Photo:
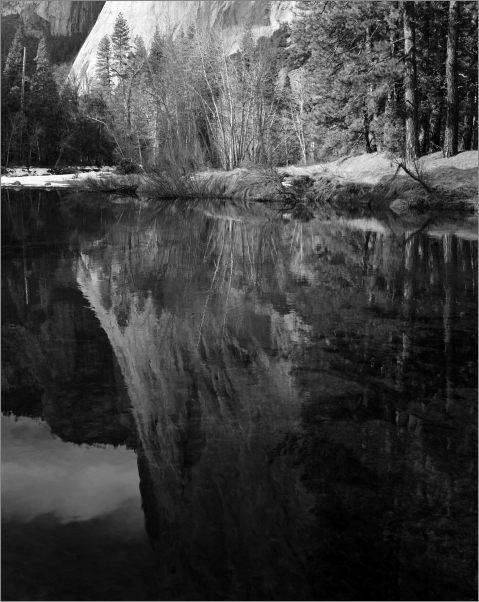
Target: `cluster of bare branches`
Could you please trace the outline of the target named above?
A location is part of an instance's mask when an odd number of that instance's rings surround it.
[[[184,173],[206,167],[218,167],[229,170],[242,166],[287,163],[295,149],[298,158],[307,159],[303,123],[304,94],[302,80],[285,89],[286,74],[275,45],[271,40],[257,42],[251,30],[238,30],[236,37],[220,31],[201,32],[192,27],[186,34],[176,35],[172,31],[160,34],[158,29],[148,51],[140,37],[133,41],[122,73],[108,66],[115,63],[113,52],[105,41],[103,55],[98,63],[102,70],[97,79],[91,82],[90,91],[100,96],[101,102],[89,116],[91,120],[101,123],[116,145],[119,158],[163,170],[182,168]]]

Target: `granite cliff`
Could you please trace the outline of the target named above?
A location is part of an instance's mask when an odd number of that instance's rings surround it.
[[[22,1],[12,1],[4,0],[1,6],[2,19],[11,15],[18,15],[27,25],[33,21],[44,24],[45,29],[49,29],[51,35],[70,35],[78,33],[88,33],[95,22],[103,7],[105,1],[75,1],[69,0],[39,1],[33,0],[28,2]]]
[[[235,0],[235,1],[156,1],[128,2],[111,1],[106,3],[74,63],[70,75],[80,79],[88,78],[94,75],[98,45],[101,39],[107,34],[111,34],[115,20],[121,12],[128,22],[132,38],[140,34],[148,47],[156,26],[163,32],[170,31],[176,34],[192,25],[197,26],[201,31],[216,27],[221,28],[225,34],[233,53],[237,47],[236,37],[243,27],[251,26],[256,36],[269,36],[284,22],[293,20],[293,2],[274,2]]]

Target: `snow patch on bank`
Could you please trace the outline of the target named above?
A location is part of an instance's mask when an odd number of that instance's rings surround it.
[[[16,188],[27,187],[69,187],[75,182],[87,179],[99,179],[111,176],[114,170],[113,168],[105,168],[101,170],[97,170],[97,168],[82,168],[82,172],[72,168],[72,173],[68,174],[52,174],[51,169],[45,168],[34,168],[28,169],[24,167],[16,167],[18,168],[7,169],[7,174],[1,176],[1,186]]]

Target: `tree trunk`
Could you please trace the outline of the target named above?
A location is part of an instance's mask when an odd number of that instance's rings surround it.
[[[417,124],[418,120],[417,93],[416,95],[417,77],[415,39],[415,10],[413,1],[405,1],[403,4],[403,12],[405,69],[404,80],[406,123],[405,159],[408,163],[414,161],[419,155],[418,130]]]
[[[21,110],[23,113],[24,109],[25,87],[25,83],[26,59],[26,47],[24,47],[23,52],[22,74],[21,87]]]
[[[366,149],[366,153],[370,153],[374,151],[371,144],[370,134],[370,130],[369,126],[371,119],[369,115],[368,98],[366,95],[363,102],[363,125]],[[368,26],[366,29],[366,37],[365,44],[366,48],[366,52],[370,57],[372,50],[370,29]],[[368,93],[371,100],[373,97],[373,88],[371,83],[368,87]]]
[[[56,170],[61,160],[65,148],[64,144],[60,145],[60,150],[59,155],[56,162],[54,166],[54,170]]]
[[[425,155],[429,152],[430,130],[431,107],[429,99],[430,94],[430,90],[423,88],[421,96],[421,107],[419,125],[419,132],[420,150],[421,156]],[[424,52],[422,60],[426,63],[426,69],[429,69],[431,52],[430,41],[430,21],[428,12],[426,10],[424,14],[423,35],[423,42]]]
[[[467,96],[468,102],[468,108],[467,113],[465,117],[464,130],[463,142],[464,150],[468,151],[473,149],[473,133],[477,125],[477,98],[475,90],[470,89]]]
[[[367,154],[372,153],[372,148],[370,143],[369,120],[367,106],[366,98],[365,96],[363,107],[363,131],[365,142],[365,149]]]
[[[446,125],[444,141],[444,157],[450,157],[456,155],[458,151],[458,80],[457,57],[460,9],[460,3],[456,0],[451,0],[449,6],[449,28],[447,44],[446,73],[447,97],[447,106]]]
[[[8,168],[10,153],[10,149],[13,135],[14,131],[12,127],[12,131],[9,138],[6,156],[6,159],[5,168]]]
[[[474,118],[475,120],[475,124],[473,128],[473,133],[472,137],[471,150],[478,150],[478,133],[477,120],[477,116],[476,114]],[[477,95],[476,97],[476,107],[477,105]]]
[[[397,151],[397,142],[395,134],[397,125],[396,122],[397,112],[398,90],[401,82],[394,80],[388,90],[386,104],[384,114],[385,118],[385,122],[382,135],[384,146],[386,150]],[[397,55],[396,46],[397,39],[398,23],[394,22],[395,26],[389,27],[390,58],[395,59],[396,55]],[[398,8],[398,2],[391,2],[392,6],[396,9]]]
[[[442,94],[441,94],[439,98],[438,104],[433,113],[432,119],[430,141],[430,145],[433,147],[434,151],[438,151],[441,147],[441,138],[442,120],[444,100]]]
[[[420,126],[421,133],[420,140],[421,142],[420,147],[421,155],[426,155],[429,150],[430,130],[430,126],[429,115],[425,112],[421,117],[421,128]]]
[[[435,91],[436,101],[432,104],[431,109],[430,134],[430,147],[435,151],[442,149],[442,137],[445,114],[445,95],[442,88],[445,80],[446,69],[445,64],[447,49],[447,36],[439,36],[439,39],[435,38],[435,42],[437,46],[437,51],[440,58],[440,67],[438,88]]]

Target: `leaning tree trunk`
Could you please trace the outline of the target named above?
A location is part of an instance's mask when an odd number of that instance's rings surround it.
[[[405,159],[407,163],[413,162],[419,156],[418,123],[418,112],[416,88],[417,84],[416,52],[415,45],[415,10],[413,1],[405,1],[403,11],[405,68],[404,79],[404,87],[406,120]]]
[[[460,3],[456,0],[451,0],[449,6],[449,28],[447,44],[446,73],[447,99],[447,106],[446,125],[444,141],[444,157],[450,157],[458,154],[458,110],[459,106],[458,93],[458,80],[457,57],[460,7]]]

